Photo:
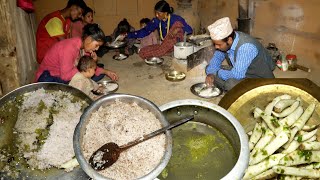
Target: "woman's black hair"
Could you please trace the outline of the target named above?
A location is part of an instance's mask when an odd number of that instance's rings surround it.
[[[172,11],[174,11],[172,7],[170,7],[170,5],[164,0],[160,0],[155,6],[154,10],[157,11],[162,12],[166,12],[170,14],[174,12]]]
[[[92,9],[91,8],[87,6],[84,10],[83,8],[83,12],[82,15],[83,17],[87,14],[91,12],[93,14],[94,13]]]
[[[81,72],[85,72],[89,69],[92,68],[96,68],[97,65],[95,60],[90,56],[82,56],[79,60],[77,67],[78,71]]]
[[[69,8],[73,5],[79,6],[80,8],[84,10],[87,6],[85,2],[82,0],[69,0],[66,7]]]
[[[150,22],[151,20],[148,18],[143,18],[140,20],[140,24],[146,24]]]
[[[117,36],[121,34],[127,33],[130,32],[130,27],[131,27],[127,20],[127,19],[124,18],[122,21],[120,21],[117,27],[118,31],[117,29],[116,36]]]
[[[105,42],[105,35],[103,31],[101,29],[98,24],[94,23],[93,24],[89,24],[85,25],[83,29],[82,38],[83,40],[89,36],[93,38],[93,40],[101,42],[104,44]]]

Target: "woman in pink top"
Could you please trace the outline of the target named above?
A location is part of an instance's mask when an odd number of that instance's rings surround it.
[[[88,24],[93,24],[93,10],[91,8],[87,7],[86,7],[83,12],[82,14],[82,18],[77,21],[72,23],[71,30],[71,37],[81,37],[82,35],[83,27]]]
[[[87,24],[83,29],[83,34],[82,38],[77,37],[61,41],[52,46],[46,54],[36,73],[36,81],[41,82],[51,82],[68,83],[72,78],[78,71],[76,66],[80,57],[86,54],[90,54],[96,61],[97,57],[95,51],[99,49],[100,46],[104,44],[105,35],[104,34],[97,24]],[[114,72],[101,68],[97,68],[95,74],[97,75],[104,74],[108,76],[113,80],[117,80],[118,76]]]

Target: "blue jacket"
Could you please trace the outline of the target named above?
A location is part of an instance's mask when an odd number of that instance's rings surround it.
[[[161,23],[163,39],[166,36],[167,32],[167,25],[168,17],[166,21],[162,21],[157,18],[153,18],[145,27],[137,31],[128,33],[128,38],[142,38],[148,36],[149,34],[157,29],[160,33],[160,30],[159,23]],[[170,28],[176,21],[180,21],[184,25],[183,30],[188,33],[186,34],[190,34],[194,31],[192,29],[181,16],[174,14],[169,14],[171,15],[170,20]]]

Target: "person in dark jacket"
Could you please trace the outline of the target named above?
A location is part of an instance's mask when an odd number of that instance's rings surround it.
[[[212,86],[213,84],[226,91],[230,90],[232,88],[242,80],[246,78],[274,78],[273,72],[275,65],[270,55],[260,42],[250,35],[237,31],[233,30],[230,20],[227,16],[218,20],[208,27],[209,32],[215,48],[215,52],[206,69],[207,76],[205,81],[207,85]],[[227,66],[221,64],[225,59],[227,63]]]

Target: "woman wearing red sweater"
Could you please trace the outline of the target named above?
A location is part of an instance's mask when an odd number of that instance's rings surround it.
[[[78,61],[81,56],[88,55],[92,56],[97,61],[97,56],[95,52],[104,42],[105,36],[103,32],[97,24],[87,24],[83,29],[83,33],[82,38],[78,37],[67,39],[59,42],[53,45],[48,51],[45,56],[36,73],[36,82],[51,82],[68,83],[72,78],[78,71],[76,67]],[[108,76],[113,80],[117,80],[118,76],[114,72],[98,67],[96,70],[95,75],[104,74]]]

